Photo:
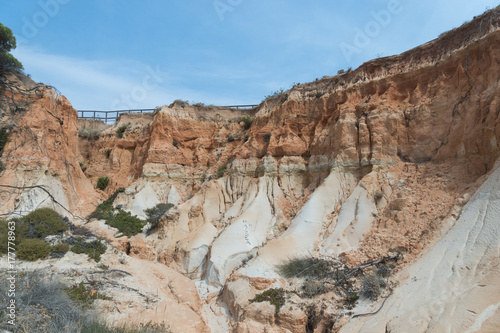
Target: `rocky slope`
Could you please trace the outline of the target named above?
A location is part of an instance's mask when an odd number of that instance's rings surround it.
[[[0,175],[0,184],[17,186],[46,185],[56,200],[75,214],[87,215],[97,203],[120,187],[126,187],[114,203],[143,218],[145,209],[167,202],[175,205],[161,221],[154,233],[115,240],[112,230],[96,220],[88,225],[95,233],[106,236],[127,256],[135,257],[136,268],[147,261],[156,261],[178,272],[175,279],[184,286],[169,291],[179,297],[196,286],[199,295],[190,295],[190,308],[182,310],[196,317],[197,327],[183,327],[183,321],[163,312],[154,321],[169,320],[174,331],[251,332],[390,332],[419,331],[493,332],[499,330],[499,237],[498,164],[500,132],[500,10],[494,9],[428,43],[400,55],[371,61],[353,71],[298,86],[262,103],[257,109],[244,111],[192,106],[178,102],[147,115],[122,115],[115,125],[79,120],[68,102],[45,86],[29,92],[35,85],[18,77],[7,77],[14,90],[4,88],[2,123],[9,127],[10,139],[1,158],[6,168]],[[289,258],[337,258],[350,267],[400,252],[384,295],[377,301],[361,296],[354,308],[346,306],[343,297],[333,287],[309,298],[297,289],[304,279],[284,278],[277,267]],[[39,188],[13,192],[2,189],[2,214],[22,213],[42,205],[53,204]],[[278,313],[269,302],[250,302],[256,294],[276,287],[291,292]],[[104,194],[92,187],[100,176],[109,176],[112,182]],[[384,308],[375,316],[356,316],[376,310],[384,301]],[[8,98],[28,103],[21,111]],[[121,139],[115,132],[122,126],[127,126]],[[254,119],[250,127],[245,125],[245,116]],[[126,318],[127,312],[109,317]],[[164,302],[172,296],[162,295]]]

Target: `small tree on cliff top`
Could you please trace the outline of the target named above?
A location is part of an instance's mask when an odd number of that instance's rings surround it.
[[[10,28],[6,27],[0,22],[0,71],[11,69],[23,69],[22,65],[10,52],[11,50],[16,48],[16,40]]]

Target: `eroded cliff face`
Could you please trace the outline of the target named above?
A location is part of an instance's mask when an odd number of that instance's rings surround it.
[[[78,141],[77,113],[65,97],[57,94],[51,87],[36,83],[22,75],[9,74],[2,76],[1,113],[1,128],[6,131],[8,138],[0,159],[5,169],[0,175],[0,199],[2,203],[0,213],[6,216],[15,215],[24,215],[41,206],[50,206],[65,215],[84,215],[101,199],[83,173],[77,161]]]
[[[115,246],[138,260],[157,261],[183,274],[175,278],[198,291],[192,307],[200,327],[215,332],[309,332],[338,331],[353,315],[370,312],[381,304],[362,297],[354,309],[347,309],[342,298],[332,290],[312,298],[292,294],[277,314],[273,305],[250,301],[256,294],[274,287],[296,292],[300,280],[283,278],[276,267],[286,259],[301,257],[339,258],[350,267],[396,253],[404,254],[390,280],[392,291],[383,312],[372,319],[353,318],[343,330],[372,332],[374,327],[396,332],[404,330],[403,321],[411,320],[417,329],[470,331],[498,325],[498,264],[499,252],[498,229],[493,222],[499,211],[497,181],[500,132],[500,51],[499,10],[493,10],[431,42],[400,55],[371,61],[354,71],[297,86],[251,110],[231,110],[220,108],[200,108],[177,102],[147,115],[122,115],[115,125],[79,120],[67,101],[48,90],[39,93],[25,112],[13,117],[12,137],[1,156],[7,170],[0,174],[2,184],[47,184],[61,203],[73,210],[88,214],[97,200],[125,186],[115,203],[143,218],[144,210],[164,202],[175,204],[152,233],[115,240],[112,230],[95,221],[91,223],[93,231],[111,239]],[[26,210],[47,203],[31,199],[32,207],[21,203],[30,195],[3,192],[8,213],[21,206]],[[101,175],[112,178],[105,194],[92,188]],[[482,300],[467,313],[465,303],[480,296]],[[175,321],[173,330],[186,331],[181,321]],[[487,295],[478,289],[481,284],[489,286]],[[127,126],[121,139],[116,131],[122,126]],[[252,126],[245,126],[244,117],[253,118]],[[416,305],[410,304],[414,293],[419,294]],[[472,266],[476,267],[472,272],[456,273]],[[458,251],[446,249],[454,241]],[[25,147],[39,147],[28,154]],[[434,297],[440,288],[447,292]]]

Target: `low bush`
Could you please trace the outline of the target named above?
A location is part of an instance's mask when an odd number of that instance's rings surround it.
[[[234,142],[235,140],[234,136],[231,134],[229,134],[227,138],[227,142]]]
[[[39,208],[20,218],[13,219],[16,223],[16,235],[20,238],[45,238],[46,236],[53,235],[68,230],[68,226],[61,216],[51,208]]]
[[[99,177],[97,183],[97,188],[101,189],[99,190],[103,190],[109,185],[109,181],[110,181],[108,176],[104,176],[106,177]]]
[[[91,242],[86,242],[81,238],[77,238],[73,245],[71,247],[71,251],[78,254],[84,253],[88,255],[88,257],[93,259],[97,262],[99,262],[102,254],[104,254],[107,248],[108,247],[99,240],[95,240]]]
[[[250,128],[253,122],[253,119],[249,116],[244,116],[242,120],[244,124],[244,129],[247,130]]]
[[[71,300],[75,302],[83,309],[90,309],[94,300],[99,299],[110,300],[111,298],[101,294],[95,290],[91,290],[86,288],[82,281],[78,284],[76,284],[68,288],[66,288],[66,292]]]
[[[227,167],[227,163],[225,163],[219,167],[217,171],[217,177],[219,178],[223,177],[226,171]]]
[[[17,257],[22,260],[34,261],[40,259],[46,258],[49,254],[51,249],[49,245],[41,239],[33,238],[34,239],[28,238],[29,239],[24,239],[18,244],[17,249]]]
[[[128,124],[124,125],[123,125],[119,127],[116,131],[117,137],[119,138],[123,138],[125,132],[128,127]]]
[[[386,284],[385,280],[381,278],[374,275],[368,275],[362,280],[360,294],[365,297],[371,300],[376,300],[380,295],[383,288],[385,288]]]
[[[112,149],[110,148],[105,149],[104,151],[106,158],[110,158],[112,151]]]
[[[332,265],[329,261],[317,258],[295,258],[293,259],[288,259],[278,266],[278,270],[281,275],[286,278],[303,277],[307,277],[319,279],[328,277],[332,275],[333,269]]]
[[[178,149],[179,149],[179,144],[175,139],[173,142],[173,146]]]
[[[83,162],[79,162],[79,165],[83,173],[84,172],[85,172],[87,168],[84,164]]]
[[[93,212],[89,215],[88,219],[94,218],[99,219],[104,219],[106,220],[111,218],[113,214],[114,209],[113,206],[114,201],[118,195],[120,193],[124,192],[125,188],[119,188],[119,189],[115,191],[113,195],[112,195],[106,200],[97,206],[94,212]]]
[[[147,222],[130,213],[123,210],[119,210],[118,213],[114,214],[111,219],[107,220],[106,223],[111,226],[117,228],[120,232],[129,237],[137,234],[141,232],[143,227],[147,224]]]
[[[275,306],[275,313],[279,313],[280,309],[285,303],[286,299],[285,298],[285,291],[281,288],[272,288],[274,289],[269,289],[260,294],[256,294],[254,298],[248,301],[252,303],[255,302],[263,302],[267,301],[271,303],[271,304]]]
[[[79,128],[78,133],[79,137],[84,139],[91,140],[95,140],[99,139],[102,129],[96,126],[86,126],[88,127],[83,127]]]
[[[0,255],[2,254],[6,254],[8,251],[8,239],[9,235],[8,234],[9,230],[7,221],[3,219],[0,219]]]
[[[8,143],[9,139],[9,137],[8,132],[6,127],[4,127],[0,129],[0,156],[2,155],[4,147]]]
[[[59,243],[53,246],[52,247],[51,252],[54,253],[59,254],[63,254],[69,251],[70,250],[70,246],[68,243],[62,242],[64,243]]]
[[[148,218],[147,220],[151,225],[151,229],[155,228],[158,224],[160,220],[174,205],[170,203],[160,203],[155,206],[156,207],[150,208],[145,210],[145,214],[146,214]]]

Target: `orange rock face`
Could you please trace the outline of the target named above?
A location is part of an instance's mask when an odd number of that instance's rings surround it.
[[[126,209],[140,213],[159,202],[175,204],[152,234],[114,240],[111,230],[99,231],[99,223],[93,222],[94,231],[110,239],[116,248],[139,260],[158,261],[207,286],[207,293],[200,302],[187,280],[179,279],[185,286],[169,285],[169,293],[177,295],[189,289],[190,308],[196,315],[196,328],[205,331],[210,323],[222,323],[235,332],[304,332],[309,319],[304,304],[325,310],[318,327],[339,328],[348,320],[332,317],[340,312],[338,300],[332,297],[308,301],[290,297],[278,315],[267,302],[248,302],[255,294],[278,286],[292,291],[295,286],[279,276],[275,265],[288,256],[338,256],[350,266],[395,252],[405,253],[400,269],[445,233],[459,217],[463,207],[494,166],[499,156],[500,128],[500,10],[494,10],[435,40],[400,55],[370,61],[353,71],[298,86],[252,110],[232,110],[221,108],[202,108],[176,103],[146,115],[122,115],[115,125],[80,120],[67,100],[46,89],[26,97],[21,87],[31,85],[13,77],[11,81],[19,87],[15,98],[30,105],[25,111],[15,113],[10,107],[2,121],[13,126],[1,159],[7,169],[0,174],[0,183],[14,186],[47,185],[59,201],[72,212],[88,215],[99,201],[121,187],[127,188],[120,200]],[[2,191],[2,214],[35,207],[44,203],[43,193]],[[94,189],[97,179],[108,175],[111,183],[103,192]],[[299,242],[309,237],[315,238],[298,251]],[[226,310],[231,315],[227,322],[218,321]],[[251,126],[245,126],[244,117],[253,118]],[[116,130],[125,125],[122,137]],[[332,198],[323,198],[319,193],[327,193]],[[181,319],[171,318],[182,327]]]

